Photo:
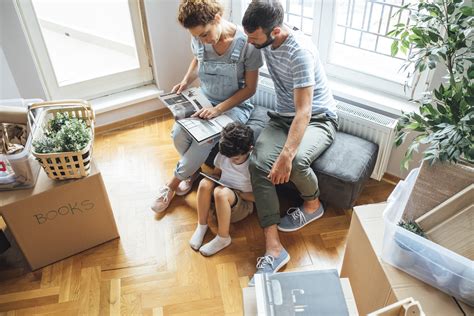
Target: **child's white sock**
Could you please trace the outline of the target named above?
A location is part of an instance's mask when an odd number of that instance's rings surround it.
[[[214,254],[223,249],[231,244],[231,238],[230,236],[226,237],[221,237],[217,234],[216,237],[208,243],[202,246],[199,250],[202,255],[206,256],[210,256]]]
[[[205,235],[208,228],[208,224],[202,225],[198,223],[196,229],[191,238],[189,242],[190,246],[195,250],[199,250],[199,249],[201,246]]]

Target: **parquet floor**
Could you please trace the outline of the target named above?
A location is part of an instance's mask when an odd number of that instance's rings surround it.
[[[195,190],[183,198],[175,198],[168,211],[159,217],[148,208],[157,188],[171,175],[178,156],[174,149],[169,134],[173,122],[171,116],[162,116],[128,127],[96,136],[94,156],[103,175],[118,225],[121,238],[83,252],[34,272],[30,272],[15,245],[0,256],[0,315],[211,315],[242,315],[241,288],[246,286],[249,277],[254,273],[256,258],[264,252],[263,234],[255,214],[231,227],[232,245],[213,257],[205,258],[188,246],[188,241],[196,225]],[[292,258],[285,271],[313,269],[340,268],[346,237],[350,222],[350,212],[329,208],[321,219],[294,233],[281,234],[281,239]],[[385,201],[394,186],[390,181],[369,181],[357,203],[362,204]],[[215,234],[207,233],[206,241],[210,240]],[[283,196],[283,204],[290,204]]]

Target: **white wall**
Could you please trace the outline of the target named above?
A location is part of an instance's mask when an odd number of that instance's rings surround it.
[[[173,0],[145,0],[145,8],[148,27],[150,35],[151,47],[154,64],[154,74],[159,88],[167,91],[182,80],[192,59],[192,55],[190,45],[191,38],[189,32],[182,27],[177,20],[177,16],[179,1]]]
[[[0,44],[0,83],[1,81],[0,88],[0,100],[9,99],[13,99],[20,98],[20,94],[17,87],[6,59],[3,50],[2,46]]]
[[[15,9],[14,0],[0,0],[0,34],[3,52],[21,97],[25,99],[33,99],[37,98],[46,99],[46,94],[41,82],[39,74],[36,68],[34,60],[25,35],[23,31],[20,19]]]

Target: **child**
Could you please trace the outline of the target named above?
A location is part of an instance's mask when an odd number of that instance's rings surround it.
[[[253,130],[249,127],[240,123],[230,123],[223,129],[219,143],[219,152],[214,160],[215,167],[213,175],[219,178],[227,186],[222,186],[217,184],[213,181],[206,178],[202,179],[198,187],[197,198],[198,224],[194,233],[189,242],[191,247],[195,250],[199,250],[202,255],[206,256],[210,256],[230,245],[231,241],[229,234],[229,224],[243,219],[253,212],[253,208],[254,196],[252,192],[249,169],[248,169],[250,153],[253,147]],[[208,243],[201,247],[205,235],[208,228],[207,224],[212,196],[214,197],[215,206],[218,222],[218,233],[216,237]]]

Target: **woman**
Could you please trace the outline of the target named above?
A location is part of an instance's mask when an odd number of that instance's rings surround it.
[[[247,42],[247,38],[244,32],[222,17],[223,9],[218,0],[183,0],[179,8],[178,21],[190,32],[193,37],[191,44],[194,57],[182,81],[173,87],[172,91],[179,93],[187,88],[199,76],[202,90],[214,107],[201,110],[194,115],[204,119],[210,119],[225,112],[235,121],[246,123],[253,109],[252,105],[246,101],[255,93],[258,79],[258,69],[262,64],[261,52]],[[200,145],[191,138],[176,122],[171,133],[174,143],[181,157],[177,164],[173,177],[163,186],[159,190],[158,195],[152,206],[152,211],[161,212],[167,208],[174,195],[185,195],[191,190],[193,182],[197,177],[199,168],[205,161],[211,150],[218,141],[218,138]]]

